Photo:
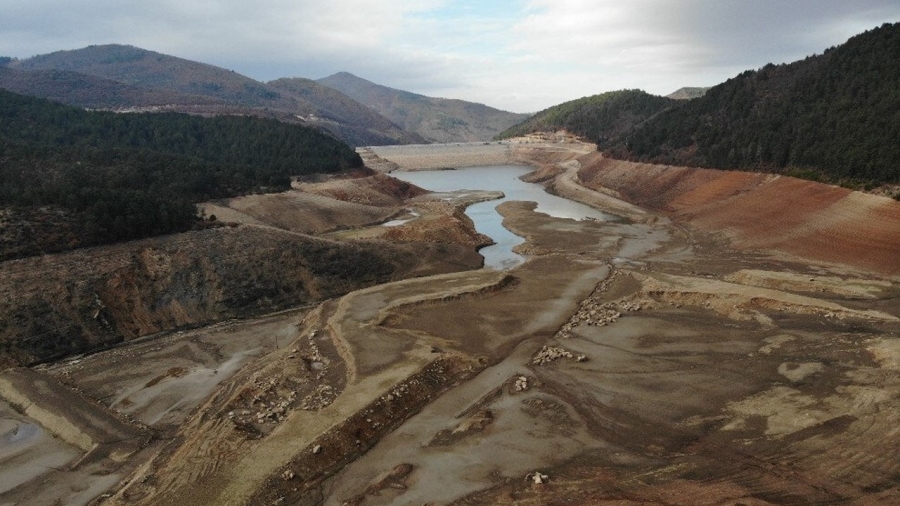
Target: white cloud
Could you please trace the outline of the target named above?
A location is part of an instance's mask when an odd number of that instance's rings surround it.
[[[234,0],[159,0],[134,3],[115,0],[0,0],[0,55],[23,57],[93,44],[122,43],[223,66],[262,80],[286,76],[321,77],[343,69],[382,84],[425,94],[466,99],[516,111],[532,111],[575,98],[620,88],[641,88],[654,93],[667,93],[681,86],[716,84],[746,69],[795,60],[840,43],[852,35],[885,22],[900,21],[900,3],[895,0],[697,0],[512,0],[508,1],[470,0],[335,0],[261,0],[253,3]]]

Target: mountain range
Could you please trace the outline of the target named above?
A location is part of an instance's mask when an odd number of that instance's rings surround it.
[[[370,99],[361,101],[341,91],[348,81],[367,83],[370,88],[390,90],[343,72],[319,81],[300,78],[285,78],[267,82],[261,82],[227,69],[130,46],[112,44],[91,46],[81,49],[56,52],[20,60],[8,58],[0,59],[0,88],[87,108],[135,111],[168,111],[207,115],[233,114],[272,117],[282,121],[307,124],[325,129],[352,146],[487,140],[525,117],[465,101],[437,99],[391,90],[417,99],[405,102],[393,100],[393,105],[383,104],[377,100],[391,94],[369,95]],[[418,118],[414,121],[396,121],[400,117]],[[390,111],[390,116],[379,112]]]
[[[173,111],[207,115],[231,114],[265,116],[324,129],[351,145],[484,141],[543,130],[564,129],[595,142],[607,155],[639,161],[690,166],[769,171],[841,183],[856,187],[900,182],[900,68],[900,22],[865,31],[841,45],[796,62],[749,70],[712,88],[683,88],[664,98],[636,90],[613,91],[563,103],[528,117],[465,101],[430,97],[383,86],[342,71],[322,79],[285,78],[264,83],[225,69],[129,46],[107,45],[53,53],[20,60],[0,57],[0,88],[95,109]]]

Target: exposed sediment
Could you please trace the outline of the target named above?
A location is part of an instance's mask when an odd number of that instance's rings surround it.
[[[889,240],[870,239],[879,253],[868,257],[830,257],[802,249],[807,235],[870,216],[878,207],[864,194],[837,195],[832,187],[805,189],[813,210],[806,217],[759,224],[752,209],[785,188],[800,191],[807,185],[765,175],[622,164],[602,158],[589,146],[562,142],[545,149],[533,144],[507,146],[504,161],[528,160],[539,168],[532,176],[558,193],[627,216],[618,221],[565,220],[534,212],[534,204],[508,201],[499,208],[507,227],[526,238],[527,261],[510,272],[465,271],[370,286],[325,302],[307,313],[259,323],[260,335],[247,340],[254,356],[188,413],[163,449],[137,470],[112,487],[102,504],[313,504],[327,506],[409,504],[650,504],[893,504],[900,500],[896,451],[900,355],[900,294],[895,271],[879,260],[896,245],[891,224],[877,224]],[[193,355],[206,363],[198,372],[217,375],[219,349],[201,338],[182,343],[172,335],[159,345],[156,360]],[[73,365],[65,378],[91,395],[120,398],[118,388],[98,387],[99,354],[81,376]],[[175,384],[191,366],[180,362],[171,373],[158,364],[135,381],[148,396],[160,384]],[[375,179],[345,187],[334,181],[311,183],[326,198],[365,198]],[[410,228],[434,219],[429,233],[449,221],[406,210]],[[399,208],[420,205],[407,199]],[[252,320],[241,327],[252,334]]]
[[[895,276],[900,273],[900,201],[834,186],[777,175],[643,164],[609,159],[596,153],[580,159],[579,179],[584,186],[603,191],[613,191],[629,202],[656,210],[708,232],[723,233],[729,240],[731,245],[743,249],[773,251],[812,261],[844,265]]]
[[[124,460],[148,443],[151,432],[137,424],[128,422],[116,415],[85,399],[69,388],[60,383],[55,377],[24,368],[5,370],[0,376],[0,396],[64,441],[77,447],[86,453],[94,453],[93,458],[109,457],[114,454],[114,460]]]

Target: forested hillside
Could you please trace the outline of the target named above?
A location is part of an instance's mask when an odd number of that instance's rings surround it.
[[[900,181],[900,24],[886,24],[852,38],[840,46],[791,64],[766,66],[756,71],[748,71],[709,90],[705,95],[663,112],[626,135],[602,141],[598,147],[614,156],[659,163],[721,168],[775,171],[855,185]]]
[[[598,143],[599,149],[614,157],[653,163],[716,168],[771,171],[858,187],[900,182],[900,67],[900,24],[887,24],[854,37],[840,46],[791,64],[769,65],[755,71],[747,71],[713,88],[682,89],[685,100],[654,96],[638,90],[615,91],[571,101],[547,109],[501,133],[497,138],[508,138],[533,132],[563,129]]]
[[[0,65],[0,88],[20,94],[44,98],[71,105],[95,109],[124,109],[166,105],[171,106],[220,106],[228,104],[220,99],[205,96],[181,94],[173,91],[152,89],[67,70],[21,70]]]
[[[564,129],[574,134],[593,141],[620,136],[655,114],[678,103],[676,100],[649,94],[640,90],[622,90],[600,94],[571,101],[544,110],[499,134],[497,138],[503,139],[541,131],[552,131]]]
[[[185,230],[196,222],[195,202],[257,191],[280,191],[289,188],[291,175],[337,171],[363,165],[359,156],[345,144],[317,130],[258,118],[226,116],[207,118],[178,114],[117,114],[106,112],[91,112],[0,90],[0,259],[5,259]]]

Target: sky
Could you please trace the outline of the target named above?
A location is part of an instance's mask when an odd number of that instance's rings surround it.
[[[849,37],[888,22],[900,22],[900,0],[374,0],[145,0],[137,3],[119,0],[0,0],[0,55],[21,58],[96,44],[125,44],[223,67],[262,81],[285,77],[321,78],[343,70],[380,84],[431,96],[468,100],[515,112],[534,112],[569,100],[614,90],[638,88],[662,96],[685,86],[712,86],[749,69],[798,60],[846,41]]]

